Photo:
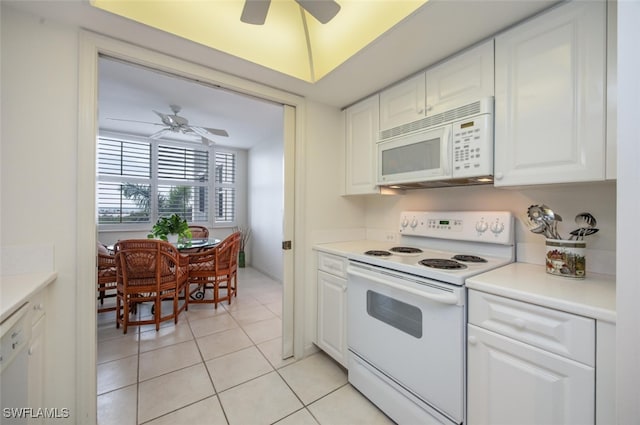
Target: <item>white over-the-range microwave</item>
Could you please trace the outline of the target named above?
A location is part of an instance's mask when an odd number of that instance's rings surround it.
[[[377,185],[395,188],[418,188],[486,184],[493,183],[494,134],[493,107],[493,97],[486,98],[404,125],[382,131],[377,146]]]

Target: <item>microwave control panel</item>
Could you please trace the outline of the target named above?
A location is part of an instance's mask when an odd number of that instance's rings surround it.
[[[455,122],[452,124],[453,160],[453,178],[474,177],[493,174],[493,128],[490,114],[482,114],[468,119]]]

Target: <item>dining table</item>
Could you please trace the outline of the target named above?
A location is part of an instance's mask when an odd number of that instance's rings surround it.
[[[192,253],[201,252],[214,247],[219,244],[222,240],[215,238],[208,238],[206,239],[191,239],[187,241],[182,241],[174,244],[181,253],[187,254]],[[110,253],[114,253],[114,245],[109,245],[106,247]]]
[[[180,252],[185,254],[197,252],[201,252],[216,246],[222,241],[216,238],[208,238],[206,239],[193,239],[175,244]]]

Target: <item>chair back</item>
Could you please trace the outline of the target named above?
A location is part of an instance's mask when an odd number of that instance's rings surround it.
[[[190,224],[189,229],[190,230],[192,235],[192,239],[208,239],[209,237],[209,232],[208,228],[204,226],[195,225],[191,225]]]
[[[188,301],[185,296],[181,307],[178,302],[180,291],[186,293],[188,274],[188,257],[181,255],[175,246],[163,240],[145,239],[120,240],[114,247],[117,272],[117,312],[123,305],[123,315],[117,315],[116,322],[118,328],[122,323],[125,334],[129,325],[155,324],[157,331],[161,321],[172,319],[177,323],[179,313],[188,308]],[[153,301],[152,319],[142,319],[134,320],[129,317],[130,305],[134,308],[137,303]],[[173,308],[166,314],[162,311],[161,301],[172,299]]]
[[[240,232],[235,232],[230,236],[233,244],[232,248],[231,261],[231,267],[232,273],[237,273],[238,263],[238,258],[240,250],[241,242],[241,238],[242,236]]]
[[[119,241],[114,248],[116,255],[116,262],[118,266],[117,277],[119,284],[129,286],[143,286],[151,288],[155,286],[164,286],[177,281],[179,266],[179,253],[176,247],[167,242],[153,239],[135,239]]]
[[[99,242],[97,244],[97,284],[98,300],[100,304],[97,311],[101,313],[115,310],[115,306],[104,306],[104,302],[105,298],[115,297],[116,281],[117,277],[115,256],[111,254],[105,246]]]

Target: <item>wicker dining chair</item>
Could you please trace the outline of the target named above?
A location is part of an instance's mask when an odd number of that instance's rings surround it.
[[[101,313],[115,310],[116,308],[113,304],[104,308],[104,299],[116,296],[116,271],[115,256],[102,244],[98,241],[97,246],[97,299],[99,303],[96,312]]]
[[[209,231],[207,227],[203,226],[195,225],[189,225],[189,230],[191,231],[192,239],[208,239],[209,235]]]
[[[213,303],[215,309],[219,303],[225,301],[231,304],[231,299],[234,294],[234,290],[235,286],[232,282],[233,276],[234,253],[236,248],[236,243],[238,232],[230,235],[213,248],[206,251],[189,255],[189,303]],[[221,297],[221,290],[226,293]],[[235,261],[237,262],[237,251]]]
[[[149,239],[120,240],[114,247],[117,272],[116,325],[119,329],[121,324],[125,334],[129,325],[136,325],[155,324],[158,331],[160,322],[172,319],[177,323],[179,314],[184,310],[188,309],[187,287],[189,258],[180,254],[175,246],[165,241]],[[153,302],[152,318],[138,317],[132,320],[131,313],[137,314],[137,305],[143,302]],[[172,300],[172,309],[167,314],[163,312],[162,304],[164,300]],[[183,296],[181,304],[180,297],[181,292]]]

